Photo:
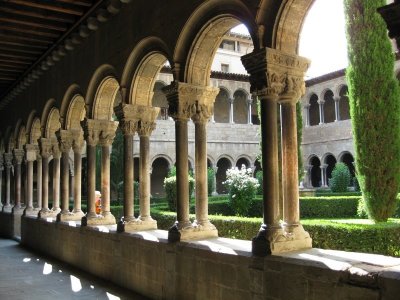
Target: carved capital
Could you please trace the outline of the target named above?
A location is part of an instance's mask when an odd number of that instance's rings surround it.
[[[192,119],[194,123],[204,123],[208,122],[208,121],[213,114],[214,110],[214,108],[213,104],[207,104],[209,105],[203,104],[199,104],[197,103],[192,106]]]
[[[81,153],[84,145],[84,141],[83,132],[82,130],[71,130],[72,146],[72,148],[75,153]]]
[[[53,158],[58,159],[61,157],[61,152],[60,145],[57,139],[57,138],[53,139],[52,140],[52,152]]]
[[[63,130],[61,129],[57,131],[56,134],[59,144],[60,151],[63,153],[68,153],[70,150],[72,146],[73,140],[71,131],[67,130]]]
[[[99,136],[99,144],[102,146],[111,146],[114,140],[118,126],[119,122],[115,121],[100,121],[100,128],[101,128]]]
[[[21,164],[25,155],[25,154],[24,150],[20,149],[13,149],[13,158],[14,158],[13,160],[14,164]]]
[[[121,120],[120,123],[120,127],[124,136],[128,136],[130,135],[132,136],[137,132],[138,128],[138,121],[130,120]]]
[[[40,154],[42,158],[47,158],[51,156],[52,154],[52,143],[51,139],[47,138],[40,138],[39,141]]]
[[[4,164],[6,168],[10,168],[12,167],[12,163],[13,155],[12,153],[4,153]]]
[[[156,127],[156,123],[155,122],[151,122],[141,121],[139,123],[138,132],[139,136],[150,136],[152,132]]]
[[[28,161],[35,161],[36,159],[37,145],[31,144],[27,144],[24,146],[25,150],[25,160]]]
[[[100,129],[98,125],[99,120],[87,119],[85,118],[81,123],[84,133],[84,137],[88,145],[92,146],[96,146],[97,145],[99,141],[99,137]]]
[[[298,101],[305,92],[304,75],[310,65],[310,61],[308,59],[292,54],[285,53],[276,49],[266,48],[261,49],[261,50],[242,56],[242,62],[250,76],[251,92],[257,92],[263,90],[263,94],[278,95],[281,101]]]

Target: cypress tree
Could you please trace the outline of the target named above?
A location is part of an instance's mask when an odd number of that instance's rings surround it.
[[[394,76],[394,56],[383,19],[377,12],[377,8],[386,4],[386,0],[345,0],[345,9],[349,64],[346,74],[349,87],[349,96],[356,156],[355,158],[358,177],[369,218],[377,222],[384,222],[394,214],[396,198],[399,189],[400,173],[400,91],[399,86]]]

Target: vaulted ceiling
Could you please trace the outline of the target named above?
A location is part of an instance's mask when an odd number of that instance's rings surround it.
[[[2,99],[19,81],[42,61],[46,57],[61,43],[65,40],[68,35],[78,27],[80,23],[88,17],[90,13],[100,6],[104,0],[0,0],[0,99]]]

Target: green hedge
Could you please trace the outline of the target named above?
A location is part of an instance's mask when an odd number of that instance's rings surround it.
[[[357,210],[358,204],[361,198],[360,196],[351,196],[349,197],[306,197],[300,198],[300,217],[303,218],[353,218],[357,217]]]
[[[361,196],[361,192],[357,191],[351,192],[335,193],[333,192],[329,189],[317,189],[315,192],[315,196],[331,196],[335,197],[342,196]]]
[[[391,223],[383,224],[347,224],[345,220],[302,220],[303,227],[310,233],[313,240],[313,247],[318,248],[339,250],[380,254],[400,257],[400,220],[391,220]],[[234,217],[210,216],[211,222],[217,227],[220,237],[250,240],[254,237],[260,228],[261,218],[246,218]],[[153,211],[152,216],[157,220],[159,229],[168,230],[174,223],[176,218],[175,213],[167,212]],[[190,219],[194,219],[193,214]],[[349,220],[349,222],[354,222],[354,220]]]

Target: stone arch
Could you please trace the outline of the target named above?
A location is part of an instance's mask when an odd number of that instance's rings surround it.
[[[38,141],[40,138],[42,133],[41,130],[41,123],[39,118],[37,117],[35,117],[32,121],[31,125],[28,124],[27,128],[28,132],[28,142],[32,144],[38,145]]]
[[[21,119],[18,119],[16,124],[14,128],[13,134],[14,140],[14,149],[22,149],[20,148],[19,147],[19,141],[21,128],[24,127],[23,123]],[[24,130],[25,132],[25,129]]]
[[[42,132],[42,136],[46,138],[56,138],[55,133],[57,131],[61,128],[60,117],[59,111],[56,107],[52,107],[48,112],[48,114],[42,116],[41,124],[43,125]]]
[[[147,106],[151,106],[151,102],[153,97],[153,90],[158,74],[167,61],[172,62],[170,51],[166,44],[159,37],[147,37],[138,43],[131,53],[128,59],[123,72],[121,83],[121,86],[124,90],[126,87],[128,94],[128,98],[126,99],[129,103]]]
[[[113,113],[113,106],[120,100],[119,85],[118,77],[116,71],[111,65],[105,64],[99,67],[94,73],[89,83],[85,97],[86,105],[86,116],[90,118],[104,120],[111,120]]]
[[[325,123],[330,123],[335,121],[335,106],[334,95],[332,91],[333,90],[327,89],[322,93],[324,101],[324,119]]]
[[[218,94],[215,100],[214,107],[214,121],[218,123],[229,123],[230,103],[230,91],[226,88],[220,85],[219,89],[220,89]]]
[[[223,184],[224,181],[226,181],[226,171],[231,168],[234,164],[233,163],[233,159],[229,156],[225,155],[221,155],[217,160],[216,167],[217,165],[216,180],[216,190],[218,194],[224,194],[228,193],[226,188]]]
[[[332,176],[332,172],[336,164],[337,160],[335,156],[331,153],[326,153],[323,157],[322,161],[323,161],[326,166],[326,184],[330,183],[329,182],[329,180]]]
[[[170,169],[174,164],[174,161],[173,160],[169,155],[165,154],[158,154],[154,156],[151,161],[151,164],[153,164],[156,159],[161,158],[165,159],[168,163]],[[138,155],[137,157],[139,157]]]
[[[350,111],[348,93],[348,89],[347,85],[342,85],[340,89],[339,88],[339,93],[338,93],[340,98],[339,102],[340,118],[342,120],[346,120],[351,118],[350,115]]]
[[[41,127],[41,136],[46,137],[45,135],[45,131],[47,123],[48,117],[49,116],[52,109],[54,109],[56,101],[54,100],[56,99],[49,99],[46,103],[43,109],[42,114],[40,119]]]
[[[243,163],[246,167],[246,168],[250,168],[251,166],[251,160],[252,162],[251,158],[246,155],[242,155],[237,158],[235,166],[240,169]]]
[[[255,177],[257,173],[257,172],[262,171],[262,167],[260,162],[259,159],[256,159],[254,162],[254,171],[253,173]]]
[[[188,83],[201,86],[209,86],[210,75],[212,60],[224,34],[232,28],[242,23],[246,24],[256,49],[259,43],[255,38],[256,26],[254,22],[254,18],[247,6],[239,1],[219,0],[211,0],[205,2],[192,14],[181,33],[175,48],[174,57],[174,70],[179,80]]]
[[[22,150],[23,150],[23,146],[27,143],[27,139],[26,128],[25,126],[21,124],[17,134],[16,144],[16,148]]]
[[[319,112],[318,96],[314,93],[310,96],[309,101],[309,125],[312,126],[318,125],[320,121]]]
[[[82,130],[81,126],[81,122],[84,118],[86,114],[85,103],[84,98],[79,94],[75,94],[69,102],[69,104],[66,113],[62,118],[64,120],[64,124],[63,125],[64,129],[81,130]]]
[[[4,134],[5,140],[5,147],[6,152],[11,153],[15,146],[15,136],[13,135],[12,128],[11,126],[8,126],[5,132],[5,136]]]
[[[320,168],[321,164],[320,160],[317,155],[313,155],[309,157],[308,162],[308,163],[311,168],[310,180],[312,187],[320,187],[322,183],[321,180],[321,170]]]
[[[216,167],[216,162],[212,155],[208,154],[207,155],[207,167],[212,167],[210,168]]]
[[[338,157],[338,161],[345,163],[349,169],[351,177],[352,178],[356,177],[355,176],[355,175],[354,156],[348,151],[344,151],[340,153]]]
[[[305,18],[314,0],[290,0],[282,2],[274,2],[263,0],[260,6],[259,12],[257,15],[257,24],[264,24],[260,30],[262,35],[260,43],[265,46],[277,49],[287,53],[296,54],[298,53],[300,34]],[[275,21],[271,20],[276,16]]]
[[[234,123],[241,124],[247,124],[248,120],[248,92],[245,91],[241,89],[239,89],[234,92],[233,99],[234,99],[233,104],[233,114],[234,118],[233,119]]]
[[[151,183],[151,195],[154,197],[163,197],[165,196],[165,192],[163,184],[164,184],[164,180],[166,177],[172,165],[172,161],[168,156],[164,155],[159,155],[154,158],[152,162]]]

